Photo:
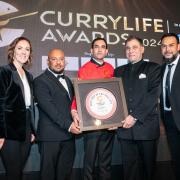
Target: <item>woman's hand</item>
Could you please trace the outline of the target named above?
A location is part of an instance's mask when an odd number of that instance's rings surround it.
[[[31,134],[31,142],[32,144],[35,140],[35,135],[33,134]]]
[[[5,139],[6,138],[0,138],[0,150],[2,147],[4,143]]]

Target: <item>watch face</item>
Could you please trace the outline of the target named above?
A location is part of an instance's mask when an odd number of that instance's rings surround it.
[[[110,91],[104,88],[96,88],[89,92],[87,96],[86,97],[85,104],[87,111],[91,116],[95,118],[97,122],[95,123],[100,124],[101,124],[101,121],[99,120],[106,120],[112,116],[115,112],[117,107],[117,102],[115,97],[113,93]]]

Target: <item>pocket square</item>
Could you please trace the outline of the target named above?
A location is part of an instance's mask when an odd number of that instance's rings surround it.
[[[139,79],[143,79],[146,78],[146,74],[141,73],[139,76]]]

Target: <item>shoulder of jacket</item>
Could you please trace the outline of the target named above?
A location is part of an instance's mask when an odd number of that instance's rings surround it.
[[[115,71],[123,70],[123,69],[127,68],[127,64],[125,65],[119,66],[115,68]]]
[[[0,71],[1,75],[3,73],[10,73],[11,75],[12,71],[9,65],[2,65],[4,66],[0,66]]]
[[[65,77],[68,81],[72,82],[71,78],[66,75],[65,74]]]
[[[45,77],[45,72],[42,73],[35,78],[34,77],[34,81],[38,81],[43,79],[47,79]]]
[[[160,67],[159,68],[161,67],[158,63],[150,61],[144,61],[147,66],[156,68]]]

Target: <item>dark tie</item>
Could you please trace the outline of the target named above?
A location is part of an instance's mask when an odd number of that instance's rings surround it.
[[[60,78],[65,79],[64,75],[57,75],[58,81]]]
[[[169,101],[170,93],[170,81],[171,69],[173,65],[174,64],[169,64],[168,66],[168,70],[166,78],[165,87],[165,99],[166,107],[169,108],[170,108],[171,104],[170,106],[170,99]]]

